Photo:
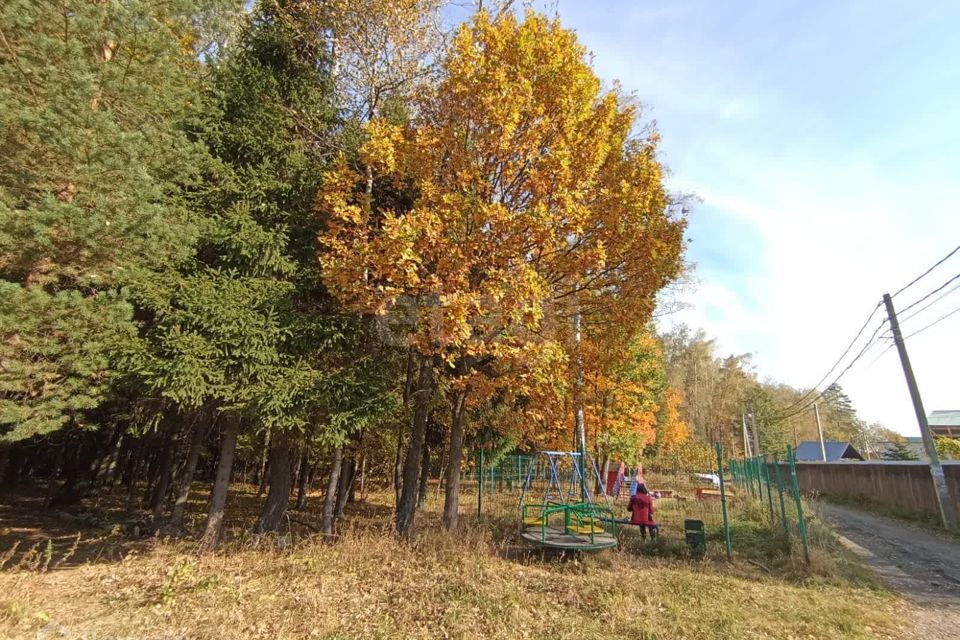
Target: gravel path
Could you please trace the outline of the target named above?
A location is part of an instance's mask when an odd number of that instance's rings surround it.
[[[918,527],[888,518],[837,505],[822,504],[823,513],[839,534],[842,542],[872,568],[889,587],[897,591],[915,605],[913,613],[914,628],[906,638],[929,640],[955,640],[960,638],[960,543],[952,539],[935,535]]]

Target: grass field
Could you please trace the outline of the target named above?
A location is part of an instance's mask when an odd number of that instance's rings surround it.
[[[812,566],[808,567],[785,554],[756,523],[735,522],[741,552],[732,564],[711,553],[704,561],[681,557],[626,534],[622,550],[577,557],[545,557],[518,544],[510,518],[491,516],[478,526],[473,518],[457,538],[438,531],[437,500],[431,499],[413,542],[399,541],[389,533],[389,493],[371,495],[365,504],[351,505],[342,535],[330,542],[295,524],[282,536],[258,538],[239,533],[253,516],[242,509],[254,496],[240,493],[234,501],[236,537],[218,554],[197,556],[192,541],[149,539],[133,543],[116,529],[80,532],[90,542],[74,544],[60,524],[58,545],[36,544],[31,556],[22,547],[4,559],[7,569],[0,574],[0,637],[7,638],[538,638],[897,638],[902,602],[877,586],[821,532]],[[16,528],[6,521],[17,513],[5,512],[5,545]],[[314,513],[294,513],[296,520],[311,521]]]

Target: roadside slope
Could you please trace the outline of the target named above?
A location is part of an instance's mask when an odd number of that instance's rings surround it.
[[[912,637],[928,640],[954,639],[960,636],[960,543],[946,537],[937,536],[911,524],[846,507],[832,504],[823,504],[822,508],[825,516],[839,534],[843,543],[877,573],[888,586],[897,591],[916,606],[913,615],[915,626]]]

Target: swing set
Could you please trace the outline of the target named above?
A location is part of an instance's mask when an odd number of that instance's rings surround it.
[[[519,505],[521,521],[520,537],[529,543],[544,548],[578,551],[592,551],[618,546],[617,521],[607,499],[607,492],[595,461],[589,455],[578,452],[556,451],[543,451],[530,459]],[[596,503],[589,485],[591,481],[596,482],[603,504]]]

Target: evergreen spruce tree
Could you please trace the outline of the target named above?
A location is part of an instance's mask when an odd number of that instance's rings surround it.
[[[212,93],[216,104],[200,133],[218,164],[192,198],[200,234],[190,268],[162,272],[135,295],[148,318],[143,340],[127,353],[127,362],[147,391],[186,409],[211,407],[222,416],[220,465],[210,504],[204,546],[211,549],[219,540],[228,481],[236,443],[261,431],[270,431],[270,490],[256,531],[270,531],[280,524],[287,507],[293,462],[308,436],[335,444],[394,404],[381,359],[363,357],[365,335],[357,318],[341,314],[322,288],[315,242],[323,220],[314,211],[315,198],[332,145],[337,142],[337,113],[332,106],[327,59],[322,39],[308,40],[301,35],[322,25],[299,23],[298,3],[258,4],[236,40],[212,70]]]
[[[918,457],[908,448],[904,442],[900,441],[894,441],[882,454],[882,459],[893,461],[903,461],[918,460]]]
[[[213,15],[231,3],[176,0],[162,3],[132,0],[100,3],[9,2],[0,7],[0,26],[5,40],[0,55],[0,361],[0,440],[15,441],[85,422],[86,414],[104,401],[117,375],[109,354],[136,336],[133,309],[125,293],[156,273],[176,268],[190,258],[198,231],[183,197],[184,189],[194,185],[209,159],[204,148],[185,133],[202,109],[197,80],[201,66],[194,48],[204,16]]]

